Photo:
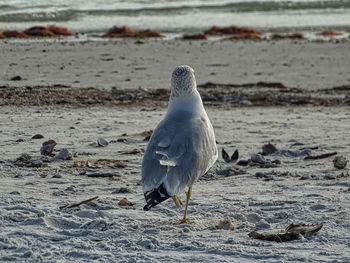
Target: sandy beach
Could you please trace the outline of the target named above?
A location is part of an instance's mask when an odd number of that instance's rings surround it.
[[[350,63],[349,41],[319,42],[284,40],[286,41],[216,41],[146,40],[123,39],[115,40],[77,42],[71,41],[35,41],[31,43],[27,41],[0,41],[1,59],[0,72],[3,72],[0,81],[1,86],[6,85],[15,86],[54,85],[58,84],[84,88],[91,87],[110,90],[113,86],[118,89],[145,88],[143,89],[170,88],[169,81],[171,72],[177,65],[190,64],[195,70],[198,84],[209,82],[227,84],[241,84],[260,81],[273,82],[281,82],[288,87],[300,88],[309,90],[326,89],[343,85],[349,85]],[[18,82],[9,80],[19,75],[22,80]]]
[[[336,155],[350,158],[350,133],[349,88],[350,59],[348,42],[272,41],[192,41],[130,40],[111,41],[1,41],[0,113],[0,262],[7,262],[279,262],[350,262],[350,178],[349,163],[344,170],[335,168],[332,161]],[[54,86],[59,90],[96,88],[103,91],[120,90],[127,92],[141,90],[169,89],[172,69],[179,64],[190,64],[195,70],[198,84],[212,83],[240,85],[259,82],[284,84],[277,89],[262,90],[271,93],[293,89],[309,99],[317,94],[328,99],[337,98],[332,107],[318,106],[325,103],[310,103],[304,106],[287,103],[282,106],[258,106],[251,97],[245,97],[245,103],[228,104],[221,100],[209,101],[212,94],[202,86],[207,112],[213,124],[220,154],[218,160],[211,170],[195,183],[189,209],[190,224],[178,224],[183,214],[183,209],[176,208],[172,201],[167,201],[147,212],[142,209],[145,204],[140,180],[141,162],[147,142],[146,137],[166,112],[166,94],[155,98],[160,103],[151,103],[152,97],[146,97],[144,103],[108,103],[104,100],[91,103],[54,100],[44,103],[22,101],[21,92],[44,88],[47,95]],[[323,224],[322,230],[310,237],[300,236],[295,240],[287,242],[276,242],[254,239],[248,236],[251,231],[279,233],[292,223]],[[223,148],[231,155],[237,149],[240,161],[247,161],[262,151],[262,146],[269,142],[276,146],[277,152],[264,156],[266,163],[245,162],[245,166],[236,162],[226,163],[220,155]],[[65,160],[39,154],[42,143],[50,139],[57,142],[53,154],[57,157],[62,149],[67,149],[72,157]],[[216,229],[223,219],[232,220],[235,230]],[[117,203],[125,197],[135,205],[124,207]],[[110,143],[105,147],[97,147],[98,137]],[[309,155],[314,157],[331,153],[330,157],[305,160]],[[94,197],[98,197],[87,204],[73,205]],[[259,93],[261,89],[258,85],[253,92]],[[19,75],[21,80],[10,80]]]

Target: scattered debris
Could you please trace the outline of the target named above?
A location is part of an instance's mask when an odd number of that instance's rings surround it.
[[[223,147],[222,149],[222,156],[225,162],[230,163],[238,160],[239,156],[238,150],[235,150],[231,157],[229,157],[229,156],[225,150],[224,149]]]
[[[26,153],[22,153],[14,162],[14,164],[24,163],[31,159],[32,157],[32,156]]]
[[[75,204],[69,205],[67,205],[59,207],[59,209],[69,208],[73,208],[81,205],[86,204],[97,199],[99,197],[97,196],[94,197]]]
[[[285,33],[287,34],[274,33],[270,38],[275,40],[284,39],[289,39],[300,40],[305,39],[305,36],[301,33]]]
[[[141,150],[136,148],[135,149],[128,151],[123,151],[120,153],[125,154],[131,154],[129,155],[137,154],[141,153]]]
[[[200,33],[198,34],[186,34],[182,36],[182,39],[187,40],[206,40],[207,38],[208,37],[204,34]]]
[[[103,177],[101,178],[106,177],[110,178],[117,177],[119,178],[123,176],[114,172],[87,172],[85,175],[88,177],[94,177],[96,178]]]
[[[304,158],[304,160],[314,160],[327,158],[329,157],[337,154],[337,152],[330,152],[332,153],[327,153],[319,155],[314,155],[316,156],[309,155]]]
[[[162,35],[158,32],[151,30],[148,29],[146,30],[137,31],[126,26],[119,27],[115,26],[110,29],[109,30],[103,37],[110,38],[124,38],[133,37],[140,38],[159,37],[165,37]]]
[[[338,36],[342,35],[342,34],[332,29],[326,29],[324,30],[318,34],[321,35],[325,37],[331,37]]]
[[[220,170],[216,170],[216,174],[221,176],[230,177],[230,176],[246,174],[246,171],[236,168],[232,167],[231,169],[231,167],[226,169]]]
[[[124,198],[122,199],[118,202],[119,207],[120,206],[131,206],[135,205],[135,203],[130,201],[126,198]]]
[[[32,136],[32,139],[40,139],[44,138],[44,136],[40,134],[35,134],[37,135]]]
[[[107,147],[109,143],[104,139],[100,137],[100,138],[97,139],[97,145],[100,147]]]
[[[111,168],[124,168],[128,166],[124,163],[125,162],[120,160],[106,159],[97,159],[99,160],[85,161],[79,161],[79,160],[74,162],[74,167],[82,167],[97,168],[101,168],[105,166],[107,166]]]
[[[279,242],[283,242],[295,240],[302,236],[306,238],[314,235],[323,227],[323,223],[314,225],[313,224],[309,225],[305,224],[295,224],[291,223],[286,229],[285,232],[281,233],[274,234],[266,233],[259,233],[255,231],[250,232],[248,235],[252,238],[271,241]]]
[[[247,34],[247,35],[252,34],[259,35],[260,33],[258,31],[251,27],[247,27],[243,26],[244,27],[234,26],[230,26],[224,27],[214,26],[204,32],[204,34],[211,35],[236,35]]]
[[[150,130],[141,132],[140,135],[143,136],[148,136],[152,135],[153,131],[152,129]]]
[[[274,153],[278,150],[273,144],[269,143],[268,144],[264,144],[262,147],[262,154],[264,155],[268,155]]]
[[[43,143],[41,149],[40,147],[40,152],[42,155],[51,156],[54,149],[54,147],[58,144],[53,140],[48,140]]]
[[[122,188],[119,188],[112,192],[112,194],[116,194],[127,193],[132,193],[132,189],[131,191],[130,189],[125,187],[120,187]]]
[[[52,25],[47,27],[41,26],[35,26],[27,29],[22,32],[14,31],[5,31],[1,34],[6,38],[20,38],[41,37],[50,37],[67,36],[71,36],[74,34],[66,28],[53,25]]]
[[[223,219],[225,220],[220,221],[218,225],[216,227],[217,229],[230,230],[234,230],[235,228],[235,227],[231,220]]]
[[[333,161],[334,167],[340,169],[344,169],[346,167],[348,160],[347,161],[346,157],[342,156],[336,156]]]
[[[198,90],[205,104],[215,106],[220,105],[241,106],[242,98],[250,102],[250,106],[277,106],[296,105],[297,102],[307,100],[309,105],[318,106],[331,106],[350,105],[350,100],[344,98],[349,98],[350,94],[350,88],[346,85],[323,90],[312,91],[289,87],[279,82],[257,82],[238,84],[218,84],[210,82],[198,85]],[[153,107],[158,106],[165,107],[169,98],[169,89],[156,89],[146,91],[142,89],[121,90],[101,90],[94,88],[80,88],[61,85],[53,85],[51,86],[39,86],[11,87],[5,86],[1,88],[2,94],[6,94],[6,96],[0,96],[0,106],[9,105],[29,105],[36,106],[64,104],[81,106],[86,105],[117,105],[124,106],[136,104],[142,106]],[[125,101],[124,97],[126,93],[130,93],[134,95],[129,101]]]

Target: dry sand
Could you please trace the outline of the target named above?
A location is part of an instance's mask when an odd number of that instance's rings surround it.
[[[58,41],[11,42],[0,41],[0,55],[1,59],[0,68],[0,85],[20,86],[49,85],[61,84],[76,87],[91,87],[103,89],[120,88],[169,88],[169,82],[170,74],[175,66],[182,64],[189,64],[195,69],[198,85],[208,82],[238,84],[262,81],[271,82],[282,82],[285,86],[306,89],[326,89],[350,83],[350,46],[349,41],[337,43],[331,42],[287,41],[193,41],[157,40],[137,41],[128,39],[122,40],[76,42]],[[18,75],[22,77],[21,81],[15,82],[9,80]]]
[[[224,262],[350,262],[350,177],[349,164],[343,171],[333,168],[332,157],[316,160],[303,160],[309,154],[315,155],[332,152],[349,158],[350,142],[350,107],[252,107],[232,108],[227,105],[210,106],[207,111],[215,129],[219,151],[223,148],[230,154],[237,148],[242,161],[261,151],[262,144],[272,142],[280,151],[265,158],[281,161],[276,167],[264,168],[255,165],[241,166],[225,163],[221,156],[209,173],[195,183],[189,209],[190,224],[178,225],[184,210],[176,208],[170,200],[147,212],[143,211],[144,202],[140,180],[141,158],[147,142],[140,133],[153,129],[166,110],[160,107],[118,106],[77,106],[55,104],[50,106],[0,106],[0,261],[27,262]],[[70,86],[109,88],[113,86],[125,88],[167,88],[171,71],[175,65],[188,63],[196,69],[198,82],[239,83],[262,81],[278,81],[292,87],[320,89],[348,85],[349,61],[348,43],[275,42],[210,42],[158,41],[136,44],[132,41],[110,41],[81,43],[47,42],[1,42],[2,72],[1,85],[25,86],[64,84]],[[252,239],[247,234],[254,230],[278,233],[292,223],[324,223],[323,228],[314,236],[285,243],[279,243]],[[51,161],[38,168],[17,165],[13,162],[23,153],[28,153],[34,159],[41,159],[40,151],[41,143],[52,138],[57,142],[55,154],[64,147],[74,154],[73,160]],[[126,168],[96,167],[74,167],[74,161],[92,161],[103,158],[124,161]],[[222,219],[232,220],[236,229],[232,231],[215,229]],[[61,206],[77,203],[96,196],[96,200],[78,207],[60,209]],[[100,136],[110,142],[106,148],[92,145]],[[117,202],[125,197],[136,204],[130,207],[120,207]],[[23,76],[22,81],[8,81],[14,75]],[[44,139],[31,139],[34,134],[42,134]],[[115,175],[108,177],[88,177],[92,175]]]

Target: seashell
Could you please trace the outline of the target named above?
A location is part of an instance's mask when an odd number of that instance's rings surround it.
[[[228,163],[233,162],[238,160],[239,156],[238,150],[235,150],[235,151],[231,156],[230,158],[228,154],[224,149],[223,147],[222,152],[222,156],[224,160],[224,161]]]
[[[230,230],[234,230],[235,228],[235,227],[231,220],[223,219],[225,220],[220,221],[218,225],[215,227],[218,229]]]
[[[340,169],[344,169],[346,167],[348,160],[343,156],[336,156],[333,161],[334,167]]]
[[[100,138],[97,139],[97,145],[100,147],[107,147],[109,143],[104,139],[100,137]]]
[[[47,141],[43,143],[41,148],[40,149],[41,154],[44,155],[51,155],[54,149],[54,148],[57,144],[54,140],[51,140]]]
[[[124,198],[122,199],[118,202],[119,207],[120,206],[132,206],[136,204],[130,201],[126,198]]]

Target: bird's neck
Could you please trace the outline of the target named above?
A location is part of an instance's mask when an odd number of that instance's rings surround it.
[[[197,90],[192,91],[194,92],[188,93],[182,93],[175,97],[176,96],[170,96],[168,105],[168,109],[167,112],[171,114],[172,110],[176,108],[178,110],[180,109],[184,111],[193,112],[201,112],[203,108],[203,104],[200,95]]]

